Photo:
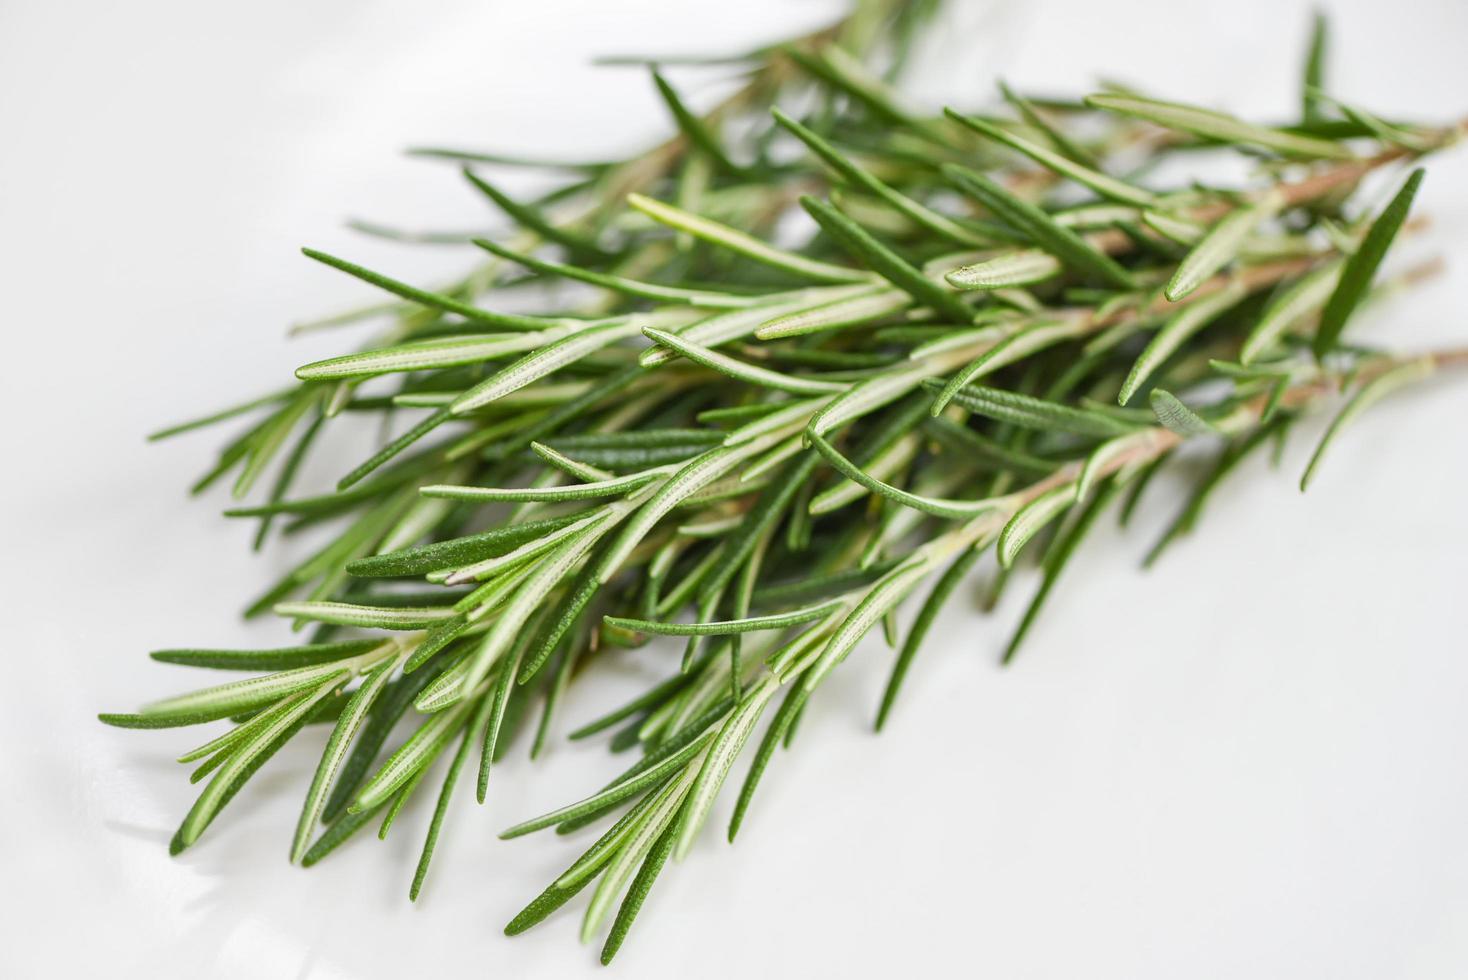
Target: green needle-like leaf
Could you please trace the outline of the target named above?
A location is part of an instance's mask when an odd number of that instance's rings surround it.
[[[600,961],[604,966],[610,964],[623,943],[653,884],[672,853],[675,841],[675,825],[671,824],[666,827],[647,853],[619,908],[611,929],[600,954]]]
[[[1261,147],[1287,156],[1341,160],[1351,159],[1353,154],[1341,143],[1251,124],[1224,113],[1189,105],[1152,99],[1126,94],[1099,94],[1086,97],[1085,103],[1094,108],[1139,118],[1169,128],[1190,133],[1205,139],[1227,144],[1243,144]]]
[[[507,829],[500,834],[501,839],[509,839],[547,828],[604,808],[661,782],[669,775],[682,769],[686,763],[704,749],[716,733],[707,732],[656,764],[617,782],[585,799]]]
[[[480,766],[476,788],[476,799],[482,805],[486,799],[490,772],[497,753],[510,699],[515,692],[515,680],[520,671],[520,665],[526,648],[534,638],[534,631],[527,630],[515,643],[494,681],[487,699],[488,704],[487,713],[481,723],[477,722],[471,728],[471,732],[483,731]]]
[[[419,576],[443,569],[461,567],[478,561],[503,555],[526,543],[565,526],[578,518],[576,514],[526,522],[493,529],[475,534],[358,559],[346,565],[348,573],[360,577],[396,577]]]
[[[1185,506],[1144,558],[1144,567],[1150,567],[1173,540],[1193,527],[1202,513],[1207,500],[1227,475],[1255,450],[1260,447],[1280,424],[1278,417],[1273,423],[1260,425],[1225,449],[1209,472],[1195,486]]]
[[[784,739],[809,696],[809,692],[800,686],[794,686],[789,691],[763,737],[749,768],[734,810],[727,833],[727,839],[731,844],[739,832],[761,778],[775,750]]]
[[[454,618],[454,610],[442,607],[385,607],[339,602],[310,601],[278,603],[274,608],[277,615],[339,625],[394,630],[412,630],[423,629]]]
[[[1055,462],[1004,445],[948,418],[940,416],[923,420],[922,427],[925,433],[941,444],[963,454],[965,459],[989,468],[1006,469],[1028,474],[1044,474],[1054,469]]]
[[[350,744],[364,723],[368,712],[384,689],[392,675],[390,665],[385,664],[367,675],[362,684],[352,696],[333,729],[307,794],[290,855],[293,863],[301,860],[308,848],[311,835],[320,821],[326,805],[327,793],[341,767]]]
[[[1434,365],[1430,358],[1420,358],[1397,366],[1383,373],[1361,386],[1332,421],[1313,454],[1300,482],[1300,491],[1306,490],[1321,462],[1327,449],[1341,431],[1363,412],[1385,396],[1398,389],[1421,380],[1433,373]]]
[[[271,503],[277,503],[284,499],[316,437],[320,432],[326,418],[325,414],[317,414],[311,421],[294,446],[281,467],[273,484],[270,494]],[[266,540],[275,515],[268,514],[261,518],[260,525],[253,543],[254,550],[260,551]]]
[[[1063,569],[1099,515],[1110,503],[1119,491],[1122,484],[1114,480],[1106,484],[1096,496],[1084,504],[1069,525],[1063,529],[1046,559],[1041,585],[1027,608],[1021,621],[1003,654],[1002,662],[1005,666],[1012,662],[1034,622],[1043,608]]]
[[[1039,249],[1028,249],[1004,253],[983,261],[963,266],[945,274],[944,278],[951,285],[960,290],[991,290],[1046,281],[1061,273],[1062,267],[1059,259],[1047,252]]]
[[[238,404],[211,414],[167,427],[151,433],[146,437],[150,441],[160,441],[174,436],[206,427],[237,417],[286,399],[293,393],[293,389],[286,389],[262,397]]]
[[[846,384],[795,377],[752,365],[688,341],[678,335],[648,327],[642,331],[652,341],[675,351],[686,358],[738,381],[799,395],[815,395],[845,390]]]
[[[789,464],[770,488],[763,492],[753,507],[743,515],[736,530],[731,534],[716,563],[711,566],[699,589],[699,598],[704,598],[725,587],[756,551],[759,542],[787,512],[796,496],[809,483],[817,465],[815,454],[809,454]]]
[[[645,324],[635,317],[627,316],[590,325],[536,350],[502,369],[458,397],[448,408],[449,414],[457,416],[475,411],[554,372],[565,368],[590,354],[618,341],[637,335]]]
[[[535,331],[555,326],[555,322],[537,317],[496,313],[481,309],[448,296],[420,289],[379,274],[355,264],[320,251],[304,247],[301,252],[308,257],[417,304],[461,316],[470,321],[506,330]]]
[[[1227,264],[1237,257],[1249,235],[1255,231],[1261,223],[1274,215],[1284,203],[1283,195],[1271,192],[1250,205],[1233,210],[1217,222],[1183,259],[1164,291],[1166,298],[1172,302],[1180,301]]]
[[[957,393],[973,382],[1002,368],[1032,355],[1039,351],[1078,336],[1083,326],[1074,321],[1060,320],[1035,323],[1013,333],[999,341],[953,376],[930,405],[930,414],[937,416],[942,412]]]
[[[171,721],[176,724],[193,724],[230,716],[276,701],[280,698],[320,684],[329,678],[350,676],[351,661],[336,661],[315,666],[297,668],[220,685],[154,702],[145,706],[139,714],[162,725]]]
[[[754,331],[754,335],[762,341],[815,333],[876,322],[907,309],[911,304],[911,298],[902,290],[882,285],[867,288],[858,293],[813,306],[803,305],[794,311],[771,316]],[[686,332],[693,335],[693,329]]]
[[[1232,284],[1204,298],[1192,302],[1172,314],[1138,357],[1123,383],[1118,396],[1118,404],[1125,405],[1150,377],[1192,337],[1240,301],[1246,294],[1243,286]]]
[[[296,376],[304,381],[315,381],[365,377],[475,364],[499,359],[535,348],[545,341],[545,331],[523,333],[457,336],[449,338],[420,341],[331,358],[305,365],[296,370]]]
[[[1415,153],[1429,152],[1433,147],[1432,138],[1383,121],[1360,107],[1346,104],[1317,93],[1320,99],[1337,107],[1346,117],[1376,138],[1386,144],[1399,147]]]
[[[497,488],[464,486],[426,485],[419,492],[425,497],[479,502],[534,501],[547,502],[585,500],[621,496],[659,477],[658,472],[645,472],[588,483],[556,487],[526,488]]]
[[[658,796],[658,792],[651,792],[610,828],[564,873],[548,888],[510,921],[505,928],[506,935],[516,935],[542,921],[582,890],[616,853],[616,847],[625,840],[632,827],[637,826]]]
[[[983,552],[976,548],[967,548],[953,561],[938,580],[921,607],[895,662],[883,694],[874,727],[878,732],[882,730],[913,661],[938,614]]]
[[[854,100],[874,116],[894,125],[910,129],[926,137],[942,142],[940,133],[901,106],[895,93],[879,79],[866,70],[862,64],[834,44],[823,48],[818,56],[809,54],[796,45],[783,48],[782,53],[816,78]]]
[[[686,855],[703,824],[734,762],[770,699],[780,686],[768,675],[761,684],[745,694],[739,705],[712,742],[689,792],[686,806],[677,819],[674,852],[680,861]]]
[[[1334,290],[1342,268],[1342,261],[1331,261],[1319,267],[1296,281],[1271,301],[1244,342],[1239,355],[1240,364],[1248,366],[1270,348],[1287,330],[1324,305]]]
[[[1125,289],[1135,288],[1133,277],[1115,261],[1089,244],[1072,230],[1058,223],[1048,213],[1012,193],[996,182],[981,174],[956,165],[949,164],[943,166],[943,173],[959,190],[973,197],[998,218],[1021,232],[1038,246],[1072,269],[1103,282]]]
[[[1093,410],[1081,409],[1015,392],[971,384],[952,394],[953,402],[973,412],[998,421],[1037,431],[1056,431],[1103,438],[1130,433],[1136,429],[1135,425]],[[933,379],[925,386],[936,391],[942,391],[943,384]]]
[[[429,766],[463,724],[468,702],[462,701],[452,707],[431,715],[385,763],[357,794],[356,801],[349,807],[350,811],[370,810],[387,801],[411,779]]]
[[[802,688],[812,692],[837,665],[843,661],[863,636],[903,598],[929,570],[927,557],[919,553],[897,565],[872,584],[849,614],[840,621],[800,681]],[[794,670],[789,659],[771,665],[777,677]]]
[[[314,689],[297,694],[287,700],[267,724],[247,743],[232,750],[229,757],[200,796],[180,827],[172,845],[175,853],[193,844],[218,813],[255,771],[304,721],[309,712],[337,686],[334,680]]]
[[[628,631],[673,636],[723,635],[784,628],[819,619],[840,606],[841,600],[830,600],[787,612],[727,621],[683,624],[650,621],[617,617],[607,617],[607,622]]]
[[[450,421],[452,416],[448,409],[439,409],[423,419],[401,435],[389,443],[339,480],[337,486],[338,491],[344,491],[352,487],[446,422]]]
[[[1325,67],[1329,29],[1327,17],[1323,12],[1317,10],[1312,17],[1311,29],[1303,71],[1301,94],[1301,120],[1307,124],[1320,122],[1326,118],[1319,92],[1325,86]]]
[[[703,121],[686,107],[676,92],[663,76],[655,67],[651,74],[660,95],[673,117],[679,129],[693,146],[705,153],[723,170],[731,174],[742,175],[745,170],[731,160],[718,140]]]
[[[684,800],[693,769],[685,773],[658,792],[656,800],[641,820],[629,830],[626,839],[610,861],[586,910],[581,931],[582,942],[589,940],[611,909],[612,903],[657,841],[670,828]]]
[[[560,244],[573,252],[604,260],[611,257],[589,239],[577,233],[569,231],[546,218],[535,208],[518,202],[466,167],[462,171],[463,176],[479,191],[516,223],[544,239]]]
[[[481,238],[473,239],[473,244],[495,255],[541,273],[573,279],[628,295],[669,303],[686,303],[690,305],[709,308],[742,308],[752,305],[756,300],[742,296],[649,283],[536,257]]]
[[[1154,195],[1140,188],[1108,176],[1014,135],[982,119],[950,110],[944,110],[950,118],[979,133],[1027,156],[1042,166],[1088,188],[1105,198],[1125,204],[1141,207],[1149,207],[1156,200]]]
[[[371,638],[323,644],[311,644],[281,648],[244,650],[202,649],[172,649],[150,652],[151,658],[160,662],[189,666],[231,670],[280,671],[329,663],[357,656],[382,646],[381,639]]]
[[[951,520],[964,520],[999,507],[1001,502],[992,499],[970,500],[956,500],[930,497],[906,491],[877,479],[853,464],[823,437],[814,433],[807,433],[812,445],[841,474],[872,492],[920,512]]]
[[[919,270],[897,254],[860,225],[830,205],[813,197],[805,196],[799,202],[822,228],[837,241],[846,252],[861,261],[883,278],[912,296],[914,300],[961,322],[967,321],[973,314],[952,292],[928,278]]]
[[[322,816],[333,827],[351,817],[345,813],[362,783],[366,779],[393,729],[409,709],[422,690],[450,665],[450,661],[442,659],[410,676],[402,676],[389,682],[386,689],[369,710],[367,720],[355,741],[330,790]],[[323,844],[319,839],[302,860],[304,865],[312,860],[311,853]]]
[[[627,200],[630,205],[659,223],[798,277],[820,282],[837,283],[865,282],[870,280],[870,274],[858,270],[810,259],[804,256],[773,247],[745,233],[638,194],[630,194]]]
[[[965,227],[947,216],[934,211],[895,190],[866,170],[859,167],[824,139],[777,108],[771,110],[775,120],[810,149],[848,183],[872,194],[920,227],[960,245],[979,246],[991,244],[990,238]]]
[[[618,570],[631,552],[666,514],[685,500],[744,461],[771,447],[785,435],[778,429],[747,442],[717,447],[696,457],[659,484],[656,492],[635,511],[599,564],[598,577],[604,585]]]
[[[1171,431],[1186,438],[1218,433],[1216,429],[1171,393],[1163,389],[1154,388],[1149,395],[1152,411],[1162,425]]]
[[[550,625],[540,639],[539,647],[533,647],[522,665],[517,682],[524,685],[536,674],[560,642],[568,629],[575,625],[601,584],[597,577],[597,552],[592,557],[567,587],[558,605],[552,608],[547,620]]]
[[[386,840],[393,825],[407,803],[415,793],[417,787],[425,777],[427,772],[427,768],[421,768],[415,772],[391,798],[386,804],[385,811],[377,835],[379,840]]]
[[[1012,91],[1001,79],[997,84],[1002,96],[1021,116],[1028,125],[1044,134],[1046,138],[1059,153],[1078,164],[1096,170],[1099,166],[1098,162],[1092,154],[1078,143],[1067,136],[1062,129],[1053,126],[1045,119],[1031,102]]]
[[[998,540],[997,552],[1000,565],[1005,568],[1010,567],[1021,549],[1039,530],[1074,503],[1075,493],[1073,486],[1063,485],[1050,490],[1027,503],[1013,516],[1000,533]]]
[[[1404,223],[1425,172],[1418,167],[1410,175],[1399,191],[1373,222],[1357,251],[1347,259],[1336,285],[1321,314],[1313,345],[1317,357],[1323,357],[1336,346],[1349,318],[1369,289],[1376,272],[1392,242]]]
[[[421,892],[456,783],[478,733],[488,725],[493,699],[486,697],[481,699],[480,704],[471,720],[465,727],[459,748],[451,761],[445,776],[409,891],[410,901],[415,901]]]

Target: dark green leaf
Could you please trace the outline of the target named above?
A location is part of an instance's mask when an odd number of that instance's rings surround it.
[[[1056,222],[1053,217],[1033,204],[1017,196],[986,176],[954,164],[945,164],[942,169],[945,176],[960,190],[973,197],[998,218],[1023,233],[1039,247],[1053,255],[1069,268],[1100,281],[1125,289],[1135,288],[1132,275],[1109,257],[1095,248],[1070,229]]]
[[[1322,313],[1312,346],[1317,357],[1323,357],[1336,346],[1349,318],[1369,289],[1374,276],[1393,240],[1404,223],[1425,172],[1420,166],[1412,172],[1402,187],[1372,224],[1357,251],[1348,258],[1333,292]]]

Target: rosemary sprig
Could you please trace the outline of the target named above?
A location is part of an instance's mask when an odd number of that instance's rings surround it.
[[[1464,129],[1388,123],[1324,94],[1324,24],[1312,36],[1296,125],[1262,126],[1209,109],[1112,92],[1063,103],[1000,89],[1015,118],[950,110],[932,118],[906,107],[879,68],[901,64],[928,4],[867,0],[837,26],[736,59],[747,83],[713,111],[697,115],[655,67],[651,77],[679,134],[629,161],[545,164],[471,151],[418,150],[471,168],[531,164],[564,181],[537,201],[514,200],[478,170],[464,176],[517,227],[505,241],[474,240],[492,258],[462,281],[428,289],[314,250],[306,255],[397,297],[315,327],[390,314],[391,326],[362,349],[300,367],[297,386],[157,433],[157,439],[246,415],[254,419],[194,489],[236,472],[238,496],[276,469],[267,501],[226,512],[261,521],[259,537],[335,521],[337,535],[248,607],[315,627],[309,642],[271,650],[160,650],[161,662],[264,673],[101,718],[120,727],[167,728],[229,719],[232,727],[179,757],[209,781],[172,842],[174,852],[194,844],[235,793],[288,740],[312,724],[331,725],[289,853],[312,865],[378,816],[383,836],[442,754],[450,758],[409,896],[419,895],[461,771],[478,754],[477,798],[483,802],[494,766],[539,701],[532,756],[555,730],[561,696],[607,648],[683,636],[682,662],[646,693],[569,734],[639,751],[619,776],[583,799],[505,830],[506,837],[618,819],[505,929],[523,932],[595,882],[582,935],[609,926],[602,962],[614,956],[668,858],[687,854],[741,755],[751,755],[727,836],[747,824],[756,787],[826,678],[876,625],[899,640],[898,604],[934,579],[900,650],[876,717],[883,727],[937,613],[991,548],[998,566],[993,595],[1028,556],[1038,559],[1042,581],[1002,661],[1015,657],[1090,527],[1119,498],[1125,521],[1158,468],[1190,441],[1215,446],[1217,461],[1148,559],[1198,522],[1206,499],[1237,462],[1323,400],[1348,392],[1301,484],[1348,421],[1386,393],[1468,361],[1467,350],[1401,356],[1348,343],[1344,329],[1361,305],[1422,274],[1377,279],[1387,248],[1406,228],[1424,157],[1459,140]],[[330,491],[289,497],[293,474],[341,415],[393,416],[423,413]],[[1254,165],[1249,187],[1157,184],[1116,175],[1121,155],[1187,162],[1198,145],[1235,150]],[[533,314],[501,312],[500,297],[561,279],[590,289],[590,299]],[[1415,167],[1379,213],[1351,202],[1365,176]],[[773,241],[776,226],[800,209],[818,230],[797,245]],[[815,95],[803,114],[773,107],[798,91]],[[388,750],[395,726],[407,717],[414,730]],[[752,754],[745,749],[777,701]],[[416,240],[463,240],[430,230]]]

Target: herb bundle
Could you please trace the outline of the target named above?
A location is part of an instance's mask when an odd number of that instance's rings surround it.
[[[1301,479],[1308,483],[1337,432],[1382,395],[1468,360],[1468,349],[1404,356],[1349,343],[1344,331],[1356,310],[1430,270],[1377,276],[1423,176],[1415,161],[1460,139],[1464,129],[1382,119],[1323,91],[1324,25],[1315,26],[1297,121],[1271,126],[1113,88],[1079,101],[1027,97],[1001,85],[1002,112],[913,112],[890,86],[932,4],[872,0],[834,27],[721,64],[744,73],[740,90],[701,115],[651,66],[678,135],[626,162],[546,165],[456,150],[418,151],[464,165],[464,179],[514,226],[501,240],[471,239],[486,260],[462,281],[428,290],[310,249],[307,256],[393,294],[395,300],[315,326],[386,316],[389,329],[362,350],[298,368],[300,384],[158,435],[251,416],[194,491],[234,474],[238,498],[270,476],[265,502],[227,512],[285,533],[335,523],[335,536],[247,607],[312,627],[308,643],[270,650],[164,650],[155,660],[253,674],[101,719],[120,727],[165,728],[229,720],[227,730],[179,757],[206,786],[172,840],[175,853],[193,844],[238,790],[282,745],[305,730],[330,730],[291,845],[291,859],[310,866],[371,823],[384,835],[427,777],[443,780],[409,895],[420,893],[451,798],[468,765],[483,803],[493,765],[524,727],[533,757],[547,744],[567,685],[593,677],[600,651],[681,637],[662,682],[569,736],[601,736],[637,759],[587,798],[505,830],[503,837],[610,822],[602,835],[506,927],[520,933],[592,885],[582,935],[609,929],[601,960],[614,956],[667,858],[687,852],[741,757],[748,760],[727,833],[735,838],[775,749],[792,744],[804,706],[865,635],[878,627],[898,653],[875,719],[881,728],[937,612],[991,552],[990,605],[1025,559],[1037,562],[1040,584],[1001,659],[1012,659],[1087,531],[1115,504],[1124,524],[1153,476],[1188,443],[1210,446],[1216,458],[1147,560],[1197,523],[1208,497],[1245,456],[1288,435],[1293,420],[1333,394],[1348,395]],[[292,495],[300,465],[338,416],[414,417],[328,493]],[[513,165],[544,166],[560,183],[533,201],[510,197],[485,174]],[[567,282],[570,303],[534,314],[494,312],[497,298]],[[1410,169],[1382,207],[1356,201],[1368,175]],[[1200,180],[1222,157],[1247,178],[1228,184]],[[924,597],[904,635],[897,606],[915,591]]]

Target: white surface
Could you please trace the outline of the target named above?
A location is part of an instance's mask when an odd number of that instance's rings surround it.
[[[7,0],[0,8],[0,266],[6,285],[3,581],[7,628],[0,756],[7,799],[0,843],[0,973],[8,977],[395,977],[446,969],[502,977],[594,975],[594,950],[577,948],[575,910],[512,942],[499,927],[580,849],[550,836],[500,843],[498,828],[575,796],[613,770],[601,747],[559,744],[534,771],[515,752],[481,811],[461,793],[418,908],[404,898],[428,812],[420,799],[386,845],[361,839],[309,873],[286,866],[285,849],[313,759],[304,744],[279,755],[186,857],[170,861],[164,845],[194,792],[170,757],[196,735],[105,730],[91,718],[188,685],[195,676],[145,660],[150,647],[278,639],[280,627],[242,628],[234,613],[288,556],[247,552],[248,529],[216,517],[222,497],[188,503],[181,489],[211,458],[213,434],[145,447],[145,430],[273,384],[343,340],[282,341],[287,322],[368,296],[357,284],[298,258],[296,246],[314,243],[414,279],[462,268],[465,256],[363,240],[340,228],[346,214],[420,226],[473,226],[485,212],[449,170],[395,155],[402,145],[428,141],[565,154],[633,149],[663,126],[645,78],[584,66],[590,53],[727,49],[822,21],[834,4],[457,0],[118,4]],[[1099,533],[1077,560],[1017,666],[1001,673],[995,657],[1033,582],[1022,582],[992,621],[949,610],[881,739],[867,727],[891,653],[865,646],[811,709],[795,751],[775,760],[737,850],[710,834],[685,864],[665,872],[614,969],[626,976],[1462,977],[1468,969],[1468,784],[1461,762],[1468,721],[1462,602],[1468,576],[1467,385],[1440,384],[1381,406],[1343,439],[1307,499],[1293,486],[1317,426],[1294,443],[1282,473],[1247,465],[1195,533],[1144,577],[1135,562],[1176,505],[1177,485],[1156,493],[1133,534]],[[1291,112],[1305,7],[1271,0],[1202,4],[1131,2],[963,4],[932,54],[960,67],[923,91],[986,98],[993,73],[1050,90],[1082,86],[1096,73],[1266,116]],[[1468,4],[1366,1],[1336,4],[1336,87],[1381,109],[1445,118],[1468,112]],[[1419,249],[1445,252],[1452,272],[1359,326],[1412,347],[1468,337],[1468,159],[1435,161],[1419,203],[1438,223]],[[560,730],[599,708],[583,689],[570,696]]]

